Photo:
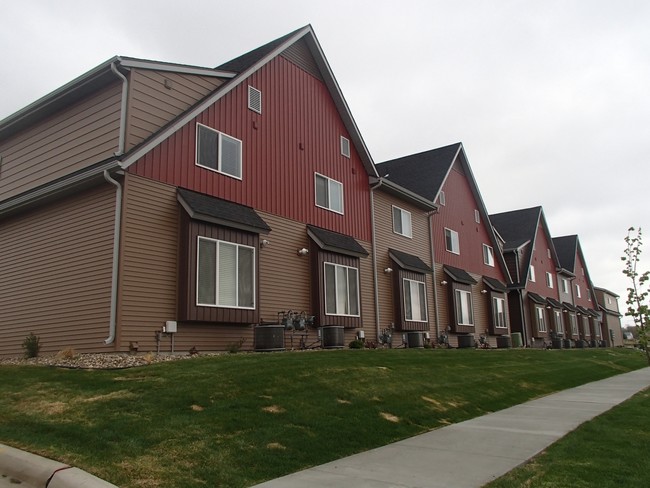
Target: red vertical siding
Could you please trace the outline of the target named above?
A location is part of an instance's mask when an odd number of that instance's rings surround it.
[[[548,250],[552,245],[547,238],[543,228],[541,220],[538,227],[531,259],[530,264],[535,267],[535,283],[529,280],[526,289],[545,297],[549,297],[558,300],[559,294],[557,284],[556,270],[557,266],[553,259],[548,257]],[[553,289],[548,287],[546,281],[546,272],[550,272],[552,275]]]
[[[276,215],[316,225],[366,241],[370,241],[369,194],[367,175],[359,156],[352,147],[351,159],[340,155],[340,136],[350,138],[325,85],[320,81],[283,57],[278,56],[133,165],[129,170],[135,174],[233,201]],[[202,123],[243,141],[243,177],[241,181],[200,167],[195,165],[196,123]],[[343,183],[344,191],[344,216],[315,206],[314,171]],[[260,114],[247,109],[247,88],[249,84],[262,92],[264,113]]]
[[[446,197],[446,206],[440,206],[439,212],[432,220],[436,262],[460,268],[474,274],[491,277],[506,282],[504,274],[496,261],[496,254],[500,251],[493,246],[482,218],[480,223],[475,223],[475,211],[479,206],[474,197],[468,179],[456,161],[442,188]],[[446,250],[445,239],[445,227],[457,232],[459,236],[460,254],[457,255]],[[482,244],[492,246],[495,253],[495,267],[484,265]]]
[[[579,305],[586,308],[597,309],[597,305],[594,300],[594,297],[590,297],[590,290],[588,274],[586,266],[581,257],[579,252],[577,252],[575,262],[574,273],[576,277],[571,283],[573,290],[573,294],[575,302],[575,305]],[[580,288],[581,297],[579,298],[576,291],[576,286],[577,284]]]

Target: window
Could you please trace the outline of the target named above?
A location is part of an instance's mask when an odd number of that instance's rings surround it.
[[[456,298],[456,318],[459,325],[473,325],[472,297],[471,292],[463,290],[457,289],[455,290]]]
[[[460,254],[459,245],[459,240],[458,233],[453,230],[445,228],[445,234],[446,250],[455,254]]]
[[[530,265],[529,270],[529,279],[531,282],[535,282],[536,280],[535,273],[535,269],[533,265]]]
[[[555,315],[555,319],[556,331],[559,335],[564,333],[564,329],[562,319],[562,312],[558,310],[555,310],[554,315]]]
[[[591,301],[591,292],[588,288],[587,293],[587,297],[588,301]]]
[[[535,307],[536,309],[537,320],[538,326],[538,331],[541,332],[545,332],[547,331],[544,314],[544,308],[542,307]]]
[[[411,213],[402,209],[398,207],[392,206],[393,222],[393,231],[398,234],[411,238],[412,236]]]
[[[248,108],[251,110],[261,114],[262,112],[262,92],[252,86],[248,86]]]
[[[575,315],[571,314],[569,316],[569,320],[570,322],[572,335],[578,335],[578,329]]]
[[[552,273],[548,272],[546,272],[546,283],[548,288],[554,288],[553,283],[553,277]]]
[[[577,283],[576,286],[576,294],[577,298],[581,298],[581,292],[580,287]]]
[[[610,305],[612,304],[612,300],[611,297],[607,297],[607,304]]]
[[[551,252],[550,248],[547,248],[547,255],[548,259],[551,259]]]
[[[483,249],[483,252],[484,264],[494,267],[494,255],[493,248],[485,244],[482,245]]]
[[[325,262],[325,310],[327,315],[360,316],[359,303],[359,292],[358,269],[356,268]]]
[[[343,184],[337,181],[316,173],[315,178],[316,206],[327,209],[338,213],[343,214]]]
[[[480,223],[480,215],[479,210],[475,209],[474,211],[475,221],[476,223]]]
[[[405,317],[406,321],[427,322],[427,314],[426,291],[425,284],[426,283],[407,279],[403,279]]]
[[[251,247],[203,237],[198,237],[197,282],[197,305],[236,308],[255,309],[255,249]]]
[[[210,128],[201,124],[197,124],[196,159],[196,165],[231,176],[241,180],[242,174],[242,142],[239,140]]]
[[[563,278],[562,278],[561,284],[562,282],[562,292],[566,294],[570,293],[569,292],[568,285],[568,280]]]
[[[350,159],[350,140],[342,136],[340,138],[341,154],[346,157]]]
[[[492,301],[493,303],[493,322],[495,328],[507,328],[506,322],[505,311],[505,299],[496,297],[493,297]]]
[[[439,201],[440,205],[444,206],[446,205],[446,201],[445,192],[441,190],[439,194]]]

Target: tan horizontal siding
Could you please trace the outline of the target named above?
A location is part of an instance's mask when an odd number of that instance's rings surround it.
[[[31,331],[40,337],[42,354],[54,353],[71,346],[80,352],[112,351],[111,347],[103,345],[103,340],[108,336],[115,190],[112,186],[104,185],[51,204],[46,207],[15,216],[8,220],[0,222],[0,343],[0,356],[22,355],[21,343]]]
[[[0,193],[3,199],[8,198],[112,156],[117,149],[119,133],[120,101],[121,93],[119,83],[115,83],[57,113],[49,118],[0,142],[0,153],[3,157]]]
[[[223,81],[216,78],[143,69],[133,69],[130,76],[129,115],[127,133],[127,150],[140,143],[166,124],[217,88]],[[170,88],[165,87],[166,79]]]

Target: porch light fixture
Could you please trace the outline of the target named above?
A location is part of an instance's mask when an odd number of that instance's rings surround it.
[[[270,244],[270,241],[266,239],[262,239],[260,242],[260,247],[263,248],[264,248]]]
[[[485,289],[484,289],[479,293],[483,294],[487,294],[489,292]]]
[[[440,284],[444,286],[445,285],[447,285],[447,281],[445,280],[441,281]]]
[[[384,269],[384,273],[389,274],[393,272],[393,269],[389,267]]]
[[[306,248],[302,248],[298,250],[297,253],[300,256],[306,256],[309,252],[310,251]]]

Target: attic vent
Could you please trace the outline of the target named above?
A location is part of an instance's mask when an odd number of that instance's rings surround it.
[[[248,107],[249,109],[261,114],[262,112],[262,95],[260,91],[250,85],[248,88]]]
[[[340,140],[341,148],[341,154],[346,157],[350,158],[350,141],[346,138],[342,136],[341,136]]]

